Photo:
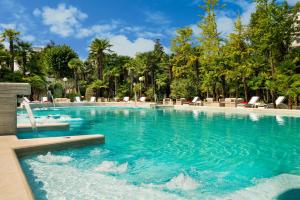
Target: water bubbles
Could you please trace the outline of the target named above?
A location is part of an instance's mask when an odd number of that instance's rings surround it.
[[[54,155],[50,153],[52,152],[49,152],[45,155],[41,155],[37,156],[37,160],[41,162],[50,163],[66,163],[72,160],[73,160],[73,158],[69,156],[64,156]]]
[[[95,168],[95,170],[101,172],[105,172],[112,173],[121,174],[126,172],[128,167],[128,163],[127,162],[122,164],[118,164],[117,162],[113,161],[103,161],[99,166]]]

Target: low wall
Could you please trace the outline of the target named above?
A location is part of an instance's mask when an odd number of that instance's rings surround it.
[[[16,108],[17,106],[17,95],[29,95],[31,92],[31,88],[29,84],[27,83],[0,83],[0,136],[3,135],[15,135],[17,130]]]

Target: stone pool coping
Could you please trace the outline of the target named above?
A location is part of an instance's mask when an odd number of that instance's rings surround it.
[[[276,116],[276,115],[285,116],[296,117],[300,117],[300,110],[282,109],[276,109],[254,108],[232,107],[228,107],[206,106],[197,106],[185,104],[183,105],[165,105],[157,104],[154,102],[136,102],[138,103],[132,102],[97,102],[93,103],[89,102],[85,102],[77,103],[72,102],[70,103],[56,103],[57,108],[61,107],[92,106],[115,106],[126,107],[133,108],[131,107],[146,108],[152,108],[157,107],[170,109],[175,108],[173,109],[179,110],[194,111],[192,110],[207,112],[218,113],[223,112],[221,113],[234,114],[244,114],[255,113],[263,115]],[[31,108],[53,107],[52,103],[34,103],[30,104]]]
[[[257,108],[253,108],[233,107],[222,107],[202,106],[180,105],[175,105],[174,108],[175,110],[190,111],[195,111],[213,113],[235,114],[245,114],[254,113],[259,115],[274,116],[278,115],[282,116],[293,117],[300,117],[300,110],[282,109],[267,109],[261,108],[263,109]]]
[[[103,144],[105,139],[103,135],[97,134],[99,135],[84,135],[80,136],[60,137],[45,138],[29,139],[19,139],[14,135],[0,136],[0,178],[0,200],[33,200],[34,198],[33,194],[18,160],[18,155],[26,154],[26,152],[47,151],[47,150],[72,147],[77,146],[81,146],[95,144]]]

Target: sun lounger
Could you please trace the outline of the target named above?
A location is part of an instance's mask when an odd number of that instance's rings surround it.
[[[43,103],[47,103],[48,102],[48,98],[46,97],[42,97],[41,102]]]
[[[199,97],[197,95],[196,98],[195,96],[190,104],[191,105],[202,105],[202,103]]]
[[[75,102],[78,103],[82,102],[81,101],[80,97],[78,96],[75,97]]]
[[[163,101],[163,105],[173,105],[173,100],[169,98],[164,98]]]
[[[125,102],[129,102],[129,99],[131,99],[127,96],[123,98],[124,103]]]
[[[90,99],[90,102],[96,102],[96,97],[92,96]]]
[[[146,101],[146,97],[140,97],[140,102],[145,102]]]
[[[54,101],[56,103],[69,103],[70,101],[70,99],[66,98],[55,98]]]
[[[248,103],[249,104],[239,104],[236,106],[241,107],[247,107],[254,108],[255,107],[257,102],[259,99],[259,97],[257,96],[253,96]]]
[[[285,96],[279,96],[275,101],[276,108],[288,108],[288,107],[287,105],[283,103],[286,98]],[[274,104],[272,103],[265,105],[265,108],[274,108]]]

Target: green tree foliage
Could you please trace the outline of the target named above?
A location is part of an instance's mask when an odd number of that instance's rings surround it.
[[[68,78],[72,77],[73,71],[73,70],[69,68],[68,63],[74,58],[78,58],[78,57],[77,53],[68,46],[66,45],[59,45],[57,46],[53,46],[49,48],[45,49],[45,51],[43,55],[43,63],[47,69],[49,75],[53,75],[57,78],[59,78],[68,77]]]
[[[17,50],[16,48],[17,54],[17,61],[21,68],[24,76],[27,71],[28,65],[30,58],[31,54],[32,56],[33,51],[30,43],[22,41],[18,41]]]
[[[34,99],[41,99],[41,95],[44,95],[46,92],[47,84],[45,80],[43,80],[43,78],[37,75],[36,75],[28,77],[22,79],[25,80],[23,81],[30,83],[31,87],[31,95],[33,98]]]
[[[223,88],[223,93],[225,92],[224,79],[225,79],[223,66],[220,62],[220,58],[221,54],[220,50],[221,44],[220,34],[217,30],[216,17],[215,11],[218,5],[219,1],[217,0],[205,0],[202,8],[205,12],[205,15],[201,16],[201,20],[199,24],[199,29],[200,27],[201,32],[198,38],[200,43],[200,47],[202,54],[200,58],[200,62],[203,67],[201,72],[206,75],[203,78],[203,83],[202,88],[207,94],[211,93],[215,99],[217,95],[217,83],[221,81]]]
[[[71,59],[68,63],[68,67],[73,70],[74,77],[75,83],[76,92],[80,94],[80,91],[78,81],[78,74],[80,69],[82,69],[83,63],[80,59],[76,58]]]
[[[97,67],[97,74],[98,80],[103,80],[103,76],[104,60],[107,53],[111,51],[110,49],[112,46],[107,39],[101,39],[97,38],[93,40],[90,46],[90,51],[89,49],[90,54],[90,58],[96,63]]]
[[[229,35],[229,39],[223,49],[224,55],[224,61],[228,67],[226,74],[227,78],[231,83],[236,97],[239,97],[241,88],[240,86],[242,82],[242,85],[245,99],[248,100],[248,86],[247,84],[253,73],[254,63],[250,56],[253,52],[253,48],[252,50],[247,43],[247,36],[245,28],[242,24],[240,16],[236,20],[234,27],[234,32]]]
[[[11,71],[14,71],[15,52],[15,48],[14,44],[18,39],[19,34],[20,36],[20,32],[18,32],[12,29],[5,29],[1,36],[4,40],[7,39],[9,43],[9,49],[10,55],[9,64]]]
[[[251,19],[249,26],[249,36],[251,44],[255,50],[256,56],[262,58],[261,68],[265,67],[264,71],[267,75],[267,78],[265,86],[270,92],[272,98],[272,102],[275,102],[277,89],[275,81],[276,77],[277,69],[277,65],[284,60],[285,55],[287,55],[289,51],[292,42],[294,31],[294,25],[295,16],[299,8],[299,4],[291,8],[286,1],[280,4],[273,0],[256,0],[256,12],[252,14]]]

